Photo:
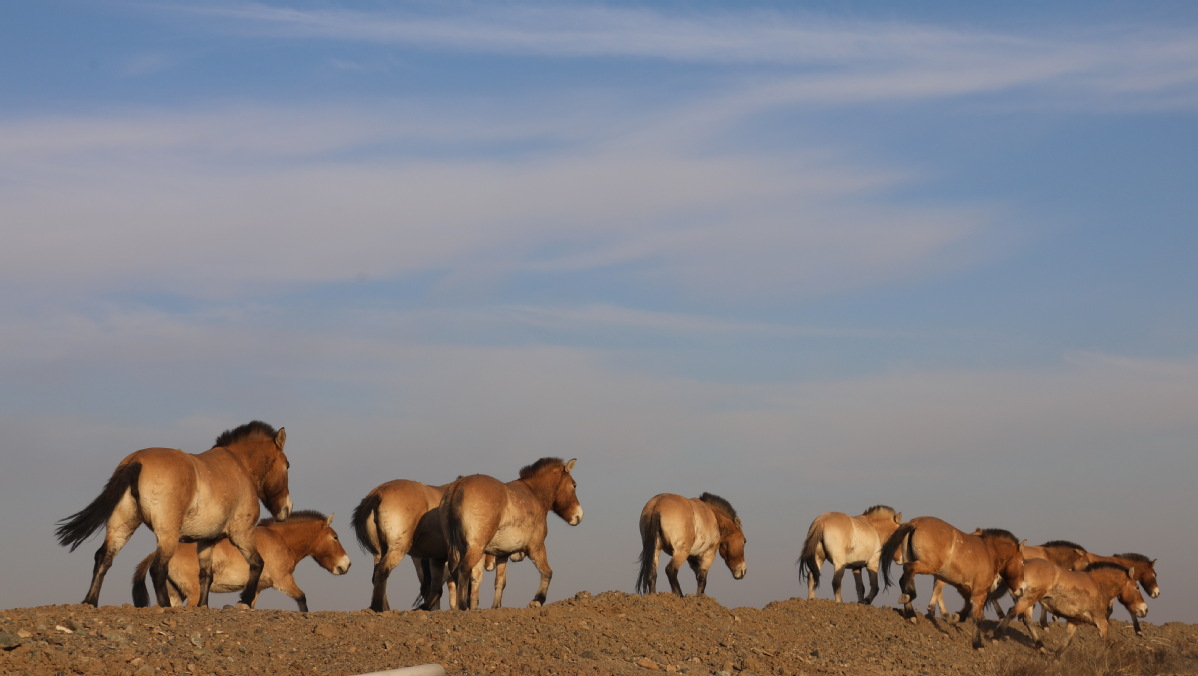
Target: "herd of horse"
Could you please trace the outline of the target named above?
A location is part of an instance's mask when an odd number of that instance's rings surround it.
[[[292,512],[284,431],[257,420],[220,434],[211,449],[196,455],[169,448],[145,448],[122,459],[99,495],[85,508],[59,522],[55,535],[71,552],[105,526],[105,539],[95,553],[92,579],[83,603],[97,606],[102,582],[117,555],[141,523],[149,526],[158,541],[155,551],[138,564],[132,583],[135,605],[150,604],[144,578],[150,574],[158,605],[207,605],[209,592],[241,591],[239,605],[252,608],[261,590],[275,586],[307,612],[306,598],[292,576],[297,562],[309,556],[336,576],[347,572],[351,562],[331,525],[333,516],[307,510]],[[831,511],[816,518],[810,526],[798,563],[813,600],[824,562],[832,562],[834,599],[840,603],[843,572],[853,571],[859,603],[871,604],[879,591],[879,573],[889,589],[892,564],[902,565],[899,600],[906,615],[915,619],[916,575],[931,575],[936,579],[926,615],[947,616],[941,594],[947,584],[957,589],[967,602],[956,618],[974,623],[973,645],[983,646],[980,622],[987,603],[1001,616],[995,637],[1019,616],[1040,648],[1045,647],[1031,620],[1034,605],[1042,605],[1041,627],[1050,612],[1069,621],[1064,651],[1081,623],[1096,625],[1104,641],[1108,636],[1108,618],[1116,599],[1130,611],[1137,635],[1148,609],[1138,588],[1159,596],[1153,560],[1138,554],[1098,556],[1067,540],[1031,547],[1003,529],[980,529],[968,534],[933,516],[905,520],[892,508],[878,504],[857,517]],[[493,609],[501,606],[508,562],[529,558],[541,576],[531,607],[544,604],[552,575],[544,547],[550,511],[574,527],[584,519],[572,472],[577,461],[545,457],[521,469],[517,478],[507,483],[483,474],[466,475],[442,486],[407,480],[388,481],[371,490],[353,511],[352,523],[359,545],[373,555],[371,610],[388,611],[388,576],[405,555],[412,559],[421,585],[415,608],[439,609],[444,586],[454,609],[477,609],[484,570],[495,570]],[[719,555],[737,580],[746,575],[744,529],[730,502],[708,492],[695,499],[667,493],[650,498],[638,519],[642,543],[636,592],[655,594],[659,553],[670,556],[665,569],[672,593],[683,596],[678,574],[684,560],[695,573],[698,594],[704,594],[709,570]],[[1008,592],[1016,601],[1005,615],[997,601]],[[869,572],[870,592],[866,593],[861,570]],[[259,520],[261,502],[272,515]]]

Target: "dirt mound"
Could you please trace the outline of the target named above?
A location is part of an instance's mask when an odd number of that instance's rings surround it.
[[[63,605],[0,611],[0,672],[17,674],[78,673],[119,674],[188,673],[355,674],[437,662],[450,674],[644,674],[653,670],[691,674],[930,674],[1141,673],[1198,673],[1198,626],[1182,624],[1144,625],[1145,637],[1136,639],[1128,622],[1113,623],[1113,646],[1103,647],[1093,627],[1084,627],[1063,659],[1053,662],[1035,652],[1022,625],[980,652],[971,648],[969,628],[941,620],[905,621],[895,609],[794,599],[772,603],[764,608],[725,608],[709,597],[583,593],[538,609],[374,613],[370,611],[297,613],[292,611]],[[1046,640],[1051,647],[1064,639],[1064,624],[1052,625]],[[986,621],[982,630],[992,633],[995,622]]]

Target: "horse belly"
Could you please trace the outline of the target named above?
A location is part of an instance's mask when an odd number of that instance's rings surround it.
[[[527,546],[528,540],[526,534],[514,528],[501,528],[492,538],[485,549],[485,553],[493,555],[504,555],[523,550]]]

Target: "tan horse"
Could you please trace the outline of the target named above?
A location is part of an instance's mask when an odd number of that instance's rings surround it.
[[[406,554],[410,557],[415,567],[421,590],[414,607],[424,610],[439,610],[448,554],[448,550],[440,524],[440,502],[449,484],[434,486],[410,480],[398,479],[379,485],[362,500],[353,512],[352,521],[360,546],[374,556],[373,587],[370,609],[380,613],[390,609],[386,591],[389,575]],[[494,555],[486,555],[485,570],[496,570],[497,564]],[[515,554],[510,559],[516,561],[523,559],[523,554]],[[502,568],[506,574],[506,562]]]
[[[288,487],[288,460],[283,450],[287,434],[258,420],[220,434],[211,450],[198,454],[189,454],[177,449],[149,448],[132,453],[119,463],[100,495],[84,509],[59,522],[56,532],[59,542],[73,551],[103,525],[107,527],[103,545],[96,551],[92,582],[83,603],[97,605],[102,582],[115,557],[142,522],[150,526],[157,539],[157,548],[150,568],[158,603],[163,606],[171,604],[167,588],[167,569],[181,539],[197,543],[201,574],[198,606],[205,606],[212,577],[212,550],[217,540],[227,536],[250,565],[249,583],[240,601],[249,606],[264,564],[254,545],[252,530],[259,518],[259,499],[264,503],[278,521],[286,520],[292,508]]]
[[[1096,626],[1103,640],[1110,638],[1108,617],[1114,600],[1118,599],[1135,618],[1146,617],[1147,607],[1138,589],[1134,571],[1110,562],[1095,563],[1083,571],[1070,571],[1049,561],[1041,559],[1030,559],[1024,563],[1024,594],[1002,619],[996,629],[996,637],[1005,629],[1014,617],[1020,616],[1040,649],[1046,649],[1032,622],[1032,607],[1038,602],[1068,621],[1066,641],[1057,652],[1062,654],[1074,638],[1078,625],[1085,623]]]
[[[968,613],[962,612],[961,620],[972,619],[975,625],[974,648],[983,648],[980,625],[983,608],[991,591],[1000,579],[1015,594],[1021,593],[1023,565],[1022,545],[1010,532],[999,529],[986,529],[977,534],[966,533],[937,518],[925,516],[916,518],[898,527],[883,547],[881,557],[883,577],[887,588],[891,587],[890,568],[896,554],[901,555],[904,571],[900,581],[902,594],[899,598],[908,617],[916,616],[911,604],[916,595],[915,575],[930,575],[955,587],[967,600]],[[934,617],[934,605],[929,605],[928,617]]]
[[[1160,590],[1155,571],[1156,559],[1150,559],[1144,555],[1136,553],[1124,553],[1111,556],[1102,556],[1087,552],[1087,559],[1090,566],[1099,563],[1112,563],[1134,571],[1137,582],[1151,598],[1158,598]],[[1132,620],[1135,632],[1139,636],[1143,634],[1138,618],[1132,613]]]
[[[448,546],[449,594],[454,607],[460,609],[477,608],[485,554],[496,556],[496,597],[492,607],[500,608],[508,557],[523,552],[531,559],[541,576],[539,588],[529,606],[538,607],[544,603],[552,575],[546,554],[547,516],[550,510],[574,527],[583,520],[583,510],[576,496],[576,482],[571,474],[576,458],[564,463],[560,458],[543,458],[520,470],[518,479],[505,483],[486,475],[477,474],[459,478],[447,488],[440,507],[441,526]]]
[[[806,577],[808,582],[808,600],[814,599],[820,576],[820,570],[825,560],[831,560],[834,570],[832,585],[836,602],[842,602],[841,585],[845,568],[852,570],[856,585],[858,601],[870,605],[879,591],[878,574],[882,545],[902,522],[902,515],[886,505],[876,505],[866,510],[862,515],[854,517],[838,512],[828,512],[817,517],[809,528],[798,563],[800,567],[800,578]],[[866,597],[861,571],[863,567],[868,569],[871,591]]]
[[[1038,558],[1048,560],[1070,571],[1083,570],[1088,564],[1088,551],[1075,543],[1064,540],[1055,540],[1036,546],[1024,545],[1023,554],[1025,559]],[[942,616],[947,616],[942,597],[945,582],[936,580],[930,599],[930,604],[938,607]],[[988,602],[994,609],[1000,620],[1004,615],[998,600],[1009,591],[1001,582],[996,589],[991,592]],[[1047,627],[1048,610],[1042,607],[1040,623],[1042,627]],[[968,614],[968,602],[961,614]],[[979,536],[983,530],[977,529],[974,534]]]
[[[672,592],[683,596],[677,575],[683,561],[687,561],[696,575],[698,596],[704,594],[709,570],[717,554],[722,555],[735,580],[742,579],[746,573],[744,550],[746,541],[740,520],[732,506],[721,497],[705,492],[698,498],[686,498],[680,495],[666,493],[657,495],[648,501],[641,512],[639,523],[642,545],[636,589],[638,593],[655,593],[659,552],[664,550],[671,557],[665,568]]]
[[[269,518],[261,520],[253,533],[254,542],[265,563],[254,596],[249,605],[253,608],[257,597],[262,591],[273,587],[295,600],[300,611],[308,612],[306,596],[294,579],[295,566],[304,558],[310,556],[320,565],[334,575],[343,575],[350,568],[351,562],[331,525],[333,516],[326,516],[318,512],[306,510],[293,512],[286,522],[278,522]],[[167,566],[171,605],[180,606],[190,601],[193,605],[199,594],[199,564],[195,544],[182,543]],[[213,549],[212,562],[214,575],[209,592],[226,593],[244,590],[249,578],[249,566],[240,553],[227,539],[221,539]],[[137,566],[133,579],[134,606],[145,607],[149,600],[145,582],[146,574],[155,557],[152,553]]]

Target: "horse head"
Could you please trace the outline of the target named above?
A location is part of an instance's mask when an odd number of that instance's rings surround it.
[[[1131,565],[1136,572],[1134,577],[1148,594],[1152,598],[1157,598],[1160,593],[1159,585],[1155,573],[1155,567],[1156,559],[1150,559],[1142,554],[1130,553],[1117,554],[1117,558],[1124,559],[1124,565]]]
[[[1117,597],[1122,605],[1124,605],[1131,614],[1138,618],[1142,618],[1147,615],[1148,609],[1137,584],[1138,580],[1136,568],[1134,567],[1127,571],[1127,579],[1120,589]]]
[[[1023,594],[1025,585],[1024,574],[1024,558],[1023,551],[1027,540],[1019,541],[1010,532],[999,529],[979,529],[984,540],[989,543],[994,553],[994,561],[998,575],[1008,588],[1013,596],[1018,597]]]
[[[577,483],[572,476],[571,471],[576,463],[576,459],[572,459],[560,466],[561,472],[553,496],[552,510],[570,525],[575,527],[582,522],[584,512],[577,497],[576,490]]]
[[[352,564],[339,540],[339,536],[331,526],[333,517],[331,513],[323,522],[314,543],[312,557],[320,565],[334,575],[341,575],[346,573]]]
[[[277,521],[283,522],[290,516],[292,509],[292,501],[289,493],[288,474],[290,463],[284,452],[286,437],[285,428],[280,428],[269,443],[262,445],[266,448],[265,459],[265,466],[261,481],[262,492],[260,497]]]
[[[722,538],[719,547],[719,553],[724,560],[734,578],[738,580],[743,578],[747,571],[744,552],[747,540],[739,526],[739,519],[737,519],[737,528]]]

